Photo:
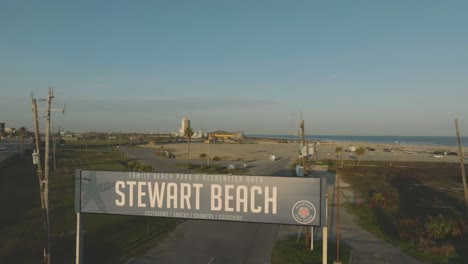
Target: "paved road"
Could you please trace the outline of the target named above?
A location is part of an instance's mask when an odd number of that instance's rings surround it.
[[[23,145],[21,144],[21,140],[17,139],[9,138],[4,139],[0,140],[0,163],[1,163],[7,160],[16,155],[21,154],[22,150],[28,150],[33,149],[33,144],[32,139],[25,139]]]
[[[218,222],[195,220],[187,220],[177,227],[173,233],[155,248],[151,250],[140,258],[129,262],[141,264],[154,263],[208,263],[212,264],[219,263],[269,263],[269,259],[270,251],[274,243],[276,235],[278,229],[278,225],[244,223],[230,222]]]
[[[130,260],[128,264],[167,263],[208,263],[212,264],[221,263],[247,263],[257,264],[270,263],[270,254],[280,225],[249,223],[192,220],[187,220],[182,222],[169,237],[164,240],[157,246],[138,259]],[[173,160],[156,156],[149,149],[135,149],[123,148],[122,150],[129,158],[138,160],[152,166],[158,172],[183,172],[185,170],[174,166],[184,162],[183,160]],[[260,161],[249,164],[250,172],[256,175],[287,175],[290,159],[282,158],[275,162],[267,161]]]

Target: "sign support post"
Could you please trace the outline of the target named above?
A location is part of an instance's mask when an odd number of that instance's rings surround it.
[[[314,241],[313,237],[314,233],[314,228],[312,225],[310,228],[310,250],[313,251],[314,247]]]
[[[76,260],[76,264],[82,264],[83,262],[82,254],[83,248],[83,236],[82,232],[81,209],[81,197],[82,199],[81,192],[81,181],[82,179],[81,170],[76,170],[75,173],[75,201],[76,223],[76,257],[75,255]]]
[[[82,213],[78,212],[76,214],[77,225],[76,236],[76,264],[81,264],[83,263],[82,256],[82,252],[83,238],[81,229],[82,225],[81,218],[81,214]]]

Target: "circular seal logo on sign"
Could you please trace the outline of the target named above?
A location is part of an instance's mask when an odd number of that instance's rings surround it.
[[[315,218],[316,214],[316,210],[313,204],[308,201],[302,200],[304,201],[300,201],[295,204],[294,205],[292,209],[292,215],[296,222],[297,222],[301,224],[308,224],[312,222]]]

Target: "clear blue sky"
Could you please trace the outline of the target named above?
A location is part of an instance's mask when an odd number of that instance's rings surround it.
[[[182,117],[190,118],[195,129],[214,130],[243,130],[250,134],[288,134],[297,129],[298,112],[302,111],[308,134],[350,135],[454,135],[453,119],[459,117],[463,134],[468,134],[468,1],[184,1],[29,1],[5,0],[0,3],[0,121],[12,127],[32,127],[30,91],[37,97],[45,97],[49,86],[55,89],[54,107],[66,104],[66,114],[53,113],[54,123],[69,130],[88,131],[143,131],[168,132],[177,130]]]

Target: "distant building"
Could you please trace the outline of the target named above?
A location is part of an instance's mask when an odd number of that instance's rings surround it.
[[[196,131],[194,131],[194,136],[193,134],[192,138],[207,138],[207,133],[204,132],[200,130]]]
[[[191,127],[190,124],[190,120],[186,118],[183,118],[181,121],[181,128],[179,130],[179,136],[182,137],[185,135],[185,130],[186,128],[190,128]]]
[[[220,130],[216,130],[218,131],[215,131],[208,133],[208,137],[210,141],[215,141],[213,142],[221,141],[225,141],[240,142],[245,139],[245,136],[243,132],[229,132]]]
[[[8,134],[14,134],[15,132],[15,128],[13,128],[5,127],[3,131]]]
[[[0,131],[1,133],[5,132],[5,122],[0,122]]]

